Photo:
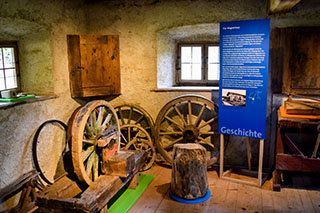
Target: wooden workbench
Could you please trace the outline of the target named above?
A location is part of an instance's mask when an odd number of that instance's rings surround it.
[[[280,183],[281,173],[284,171],[290,171],[313,172],[320,172],[320,159],[315,158],[311,158],[310,154],[305,154],[306,152],[301,150],[301,146],[297,146],[289,136],[290,133],[301,134],[309,133],[315,136],[315,140],[307,141],[302,147],[314,147],[316,141],[316,137],[318,134],[317,127],[320,123],[320,115],[297,115],[287,114],[283,106],[281,106],[278,111],[278,117],[276,149],[276,162],[275,169],[273,173],[273,191],[280,191],[281,188]],[[311,153],[314,150],[310,150]]]

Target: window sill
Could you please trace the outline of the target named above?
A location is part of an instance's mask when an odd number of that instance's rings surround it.
[[[180,87],[175,87],[159,88],[151,90],[153,92],[207,92],[218,91],[219,89],[219,87],[217,86],[200,86],[196,87],[186,86],[178,86]]]
[[[0,105],[0,109],[5,109],[13,107],[19,105],[31,103],[36,102],[52,99],[56,98],[58,97],[54,95],[52,96],[36,96],[35,98],[24,100],[19,101],[15,102],[1,102]]]

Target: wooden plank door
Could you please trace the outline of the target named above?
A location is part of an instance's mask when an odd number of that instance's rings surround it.
[[[68,35],[68,51],[71,93],[72,97],[87,97],[98,96],[115,95],[120,94],[120,70],[119,47],[119,36],[115,35]]]

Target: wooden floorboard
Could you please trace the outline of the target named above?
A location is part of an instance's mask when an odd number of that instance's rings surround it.
[[[310,199],[312,203],[313,207],[315,211],[316,212],[320,212],[320,192],[319,190],[315,191],[317,190],[309,190],[307,191]]]
[[[273,197],[273,194],[274,192],[270,190],[266,189],[262,189],[262,212],[269,213],[275,213]]]
[[[236,212],[262,212],[262,196],[261,189],[257,187],[243,184],[239,184],[238,191],[238,197],[237,201]]]
[[[244,184],[242,184],[219,178],[216,171],[208,171],[208,185],[211,192],[211,196],[209,200],[199,204],[185,204],[177,202],[171,199],[169,194],[171,178],[171,171],[170,167],[164,167],[156,165],[144,173],[153,174],[156,176],[149,186],[146,190],[130,210],[129,212],[170,212],[174,213],[217,212],[221,213],[228,212],[251,212],[258,213],[263,212],[267,213],[290,212],[320,212],[320,187],[307,187],[303,184],[311,180],[304,181],[303,178],[295,177],[294,180],[300,182],[289,185],[283,184],[280,192],[271,191],[272,185],[268,180],[261,188]]]

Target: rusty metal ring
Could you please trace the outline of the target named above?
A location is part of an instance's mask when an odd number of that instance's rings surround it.
[[[66,153],[68,144],[67,143],[67,132],[68,126],[64,123],[62,121],[56,120],[48,120],[40,125],[35,134],[33,139],[32,148],[32,152],[33,160],[36,171],[38,171],[40,176],[42,180],[51,185],[54,182],[49,181],[47,177],[45,176],[40,167],[38,158],[37,149],[38,139],[41,131],[46,125],[51,124],[58,124],[62,126],[65,131],[65,146],[62,153],[62,156]]]

